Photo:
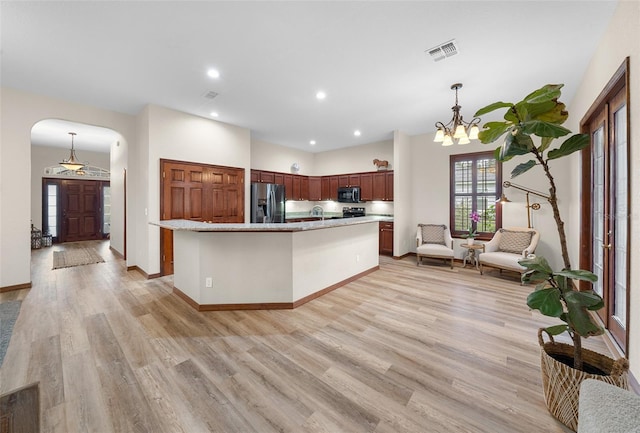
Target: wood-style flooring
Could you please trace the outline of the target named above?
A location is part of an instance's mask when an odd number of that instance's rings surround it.
[[[172,277],[147,280],[138,272],[129,270],[109,249],[108,242],[90,242],[107,262],[52,271],[52,250],[79,247],[75,244],[56,245],[32,252],[32,289],[1,293],[0,300],[23,299],[22,307],[0,375],[0,394],[40,381],[42,432],[186,432],[461,432],[522,433],[567,431],[547,412],[542,395],[536,328],[555,322],[528,309],[524,301],[531,288],[491,270],[481,276],[477,270],[425,260],[425,266],[417,267],[415,256],[399,260],[382,257],[379,270],[294,310],[197,312],[172,293]],[[586,346],[608,354],[600,337],[586,340]]]

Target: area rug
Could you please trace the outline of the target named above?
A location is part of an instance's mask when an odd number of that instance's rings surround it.
[[[103,263],[104,259],[99,255],[95,249],[91,248],[82,248],[78,249],[73,249],[61,251],[53,251],[53,269],[57,269],[92,264],[99,263]]]
[[[7,301],[0,304],[0,365],[1,367],[11,338],[14,325],[17,319],[22,301]]]

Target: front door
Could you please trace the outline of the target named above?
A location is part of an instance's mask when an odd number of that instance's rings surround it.
[[[61,210],[62,216],[60,238],[60,242],[69,242],[100,239],[102,238],[102,193],[101,182],[97,181],[71,180],[65,180],[61,182]]]

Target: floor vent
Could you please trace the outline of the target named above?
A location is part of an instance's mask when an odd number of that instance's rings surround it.
[[[452,56],[457,54],[458,50],[455,39],[454,39],[427,50],[425,52],[436,62]]]

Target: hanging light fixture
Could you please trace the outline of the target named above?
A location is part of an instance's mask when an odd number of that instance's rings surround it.
[[[468,122],[464,121],[460,111],[461,107],[458,103],[458,90],[464,86],[460,83],[456,83],[451,86],[451,90],[455,90],[455,104],[452,108],[453,112],[453,118],[446,124],[440,122],[436,122],[437,131],[433,142],[441,142],[443,146],[448,146],[453,145],[457,140],[457,144],[468,144],[470,141],[478,138],[480,118],[475,118]]]
[[[78,160],[75,154],[74,145],[74,138],[77,134],[74,132],[68,132],[71,136],[71,149],[69,158],[60,162],[60,165],[69,170],[73,171],[77,171],[84,167],[86,164]]]

